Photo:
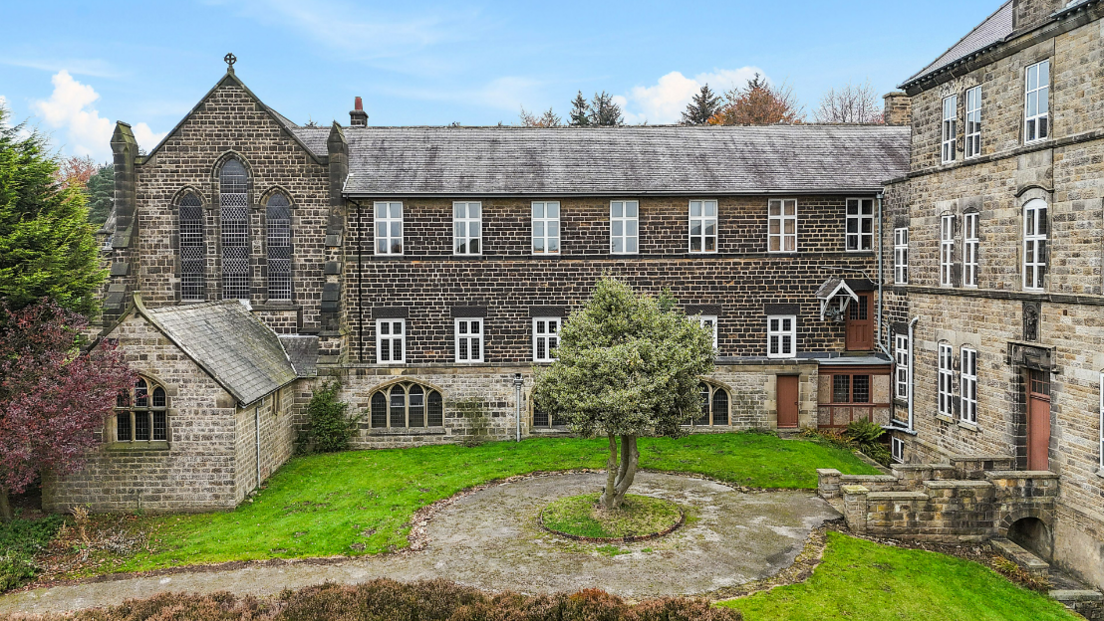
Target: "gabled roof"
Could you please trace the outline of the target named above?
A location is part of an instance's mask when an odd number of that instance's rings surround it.
[[[243,405],[248,404],[297,379],[297,374],[276,334],[236,300],[146,309],[139,296],[135,296],[135,309],[152,323]]]
[[[349,145],[349,176],[344,191],[347,196],[415,195],[482,196],[505,195],[700,195],[790,193],[872,193],[880,190],[884,181],[907,173],[909,158],[909,127],[842,125],[777,125],[773,126],[701,127],[669,126],[598,128],[445,127],[350,127],[344,129]],[[325,152],[329,127],[294,129],[304,144],[319,152]]]
[[[319,351],[319,340],[317,335],[301,335],[283,334],[278,336],[280,342],[299,377],[314,377],[317,372],[317,362]]]
[[[241,88],[252,99],[278,124],[284,129],[286,134],[294,140],[317,161],[329,156],[324,143],[320,152],[308,147],[294,131],[299,127],[276,111],[262,102],[236,75],[231,68],[165,136],[159,143],[144,156],[144,161],[154,156],[157,152],[169,139],[175,135],[188,119],[200,109],[206,101],[225,83],[230,82]]]
[[[1000,8],[928,66],[908,79],[901,87],[903,88],[912,83],[930,75],[966,57],[983,50],[1004,40],[1013,33],[1013,0],[1007,0]]]

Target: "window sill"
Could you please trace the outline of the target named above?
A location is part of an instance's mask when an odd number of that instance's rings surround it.
[[[936,414],[935,419],[946,423],[953,424],[955,423],[954,419],[949,416],[941,414]]]
[[[1095,474],[1099,477],[1104,478],[1104,468],[1100,468]]]
[[[119,451],[123,452],[128,451],[148,450],[165,451],[171,449],[168,441],[135,441],[133,442],[113,442],[106,445],[106,450],[111,451]]]
[[[432,427],[428,428],[385,428],[370,429],[367,435],[370,437],[377,436],[441,436],[446,435],[446,431],[444,427]]]
[[[959,420],[957,424],[960,428],[977,433],[981,431],[975,423],[971,423]]]
[[[907,409],[908,403],[907,398],[895,397],[893,400],[893,405],[899,407],[906,407]]]

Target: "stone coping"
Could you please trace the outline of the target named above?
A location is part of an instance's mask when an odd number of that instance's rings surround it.
[[[841,475],[841,481],[846,482],[862,483],[863,482],[899,482],[898,478],[892,475]]]
[[[685,522],[685,513],[682,508],[675,505],[679,512],[679,518],[675,524],[661,531],[644,535],[631,536],[611,538],[599,538],[576,535],[556,530],[545,525],[543,518],[545,509],[542,509],[538,517],[538,524],[541,529],[557,536],[568,538],[573,540],[591,543],[632,543],[646,541],[660,538],[672,533],[681,527]]]
[[[907,471],[936,470],[945,471],[956,470],[955,466],[948,464],[896,464],[892,466],[892,470]]]
[[[884,500],[928,500],[930,496],[921,492],[871,492],[867,494],[867,499],[871,501]]]
[[[427,436],[442,436],[447,434],[445,427],[435,428],[382,428],[372,429],[365,434],[366,437]]]
[[[989,471],[985,473],[986,479],[1059,479],[1061,475],[1048,471]]]
[[[1051,590],[1049,593],[1050,597],[1060,602],[1097,602],[1104,601],[1104,595],[1097,591],[1089,590]]]
[[[934,489],[976,488],[991,488],[993,484],[989,481],[973,480],[942,480],[938,481],[923,481],[924,487]]]

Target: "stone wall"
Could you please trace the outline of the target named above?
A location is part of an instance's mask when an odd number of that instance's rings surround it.
[[[295,416],[296,412],[295,392],[298,388],[293,384],[277,390],[252,404],[237,408],[235,413],[236,433],[235,454],[236,474],[236,495],[239,501],[256,488],[290,458],[294,451],[296,438]],[[260,448],[260,461],[256,460],[258,441]]]
[[[77,505],[89,506],[93,512],[120,511],[201,511],[233,508],[240,499],[236,486],[234,399],[142,316],[132,313],[107,336],[118,339],[120,349],[134,370],[161,384],[167,392],[169,441],[163,445],[152,443],[114,443],[110,423],[107,432],[99,434],[103,444],[91,455],[82,472],[63,478],[44,481],[43,504],[47,511],[67,511]]]

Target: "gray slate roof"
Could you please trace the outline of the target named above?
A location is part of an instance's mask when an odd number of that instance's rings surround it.
[[[140,311],[160,329],[242,404],[249,404],[296,379],[297,375],[276,334],[258,319],[238,301],[229,300],[202,304],[146,309],[139,304]]]
[[[411,195],[485,196],[494,195],[696,195],[878,191],[885,181],[906,174],[909,160],[909,128],[902,127],[841,125],[778,125],[774,126],[702,127],[667,126],[600,128],[438,127],[351,127],[344,130],[350,145],[350,173],[344,192],[351,196]],[[300,140],[317,153],[325,153],[329,128],[293,128]]]
[[[1013,0],[1004,3],[1000,8],[928,66],[908,79],[902,87],[908,84],[927,76],[972,54],[1004,40],[1013,33]]]
[[[279,339],[299,377],[312,377],[316,375],[319,349],[319,338],[314,335],[279,335]]]

